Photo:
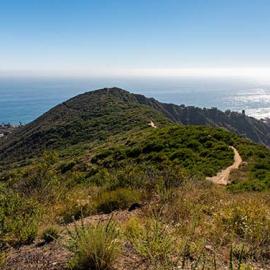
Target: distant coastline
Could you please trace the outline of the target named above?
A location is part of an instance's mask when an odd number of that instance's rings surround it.
[[[204,107],[209,108],[216,107],[220,110],[224,111],[228,110],[240,112],[245,109],[246,115],[261,119],[270,118],[270,85],[259,85],[254,82],[221,79],[183,78],[120,78],[72,79],[6,79],[0,78],[0,122],[9,123],[17,125],[21,122],[26,124],[32,121],[56,105],[72,97],[90,90],[91,89],[98,89],[106,86],[110,87],[116,85],[124,89],[131,89],[133,93],[142,94],[148,97],[152,97],[166,103],[183,104],[187,106]]]

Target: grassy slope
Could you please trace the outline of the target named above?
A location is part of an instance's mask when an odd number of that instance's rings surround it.
[[[98,171],[104,169],[108,171],[112,174],[119,169],[123,169],[130,166],[151,167],[163,169],[162,165],[169,167],[172,166],[179,166],[185,169],[189,175],[194,175],[202,177],[214,175],[220,170],[231,164],[233,159],[232,151],[227,147],[231,145],[235,146],[239,151],[244,161],[243,166],[232,176],[233,183],[229,188],[236,191],[239,190],[261,191],[270,189],[270,181],[269,177],[270,165],[270,160],[269,149],[261,145],[255,144],[244,138],[239,137],[223,129],[211,128],[196,126],[176,126],[171,124],[166,127],[157,129],[147,128],[140,131],[133,130],[125,133],[114,136],[99,144],[94,145],[83,145],[80,147],[74,147],[61,152],[64,157],[63,164],[68,164],[74,157],[75,152],[77,157],[80,153],[84,153],[81,158],[77,158],[75,164],[79,167],[87,168],[86,174],[92,176]]]
[[[0,191],[0,249],[8,244],[13,246],[29,244],[49,224],[59,224],[68,223],[83,216],[109,212],[120,209],[125,209],[135,202],[146,202],[149,208],[135,225],[149,230],[146,224],[155,220],[170,227],[169,235],[185,243],[187,236],[192,246],[186,247],[184,243],[183,257],[186,250],[195,257],[200,257],[200,249],[203,241],[227,252],[230,246],[240,243],[248,247],[246,257],[258,260],[267,260],[267,248],[270,242],[270,230],[269,212],[270,162],[269,149],[239,137],[225,130],[199,126],[183,126],[173,125],[159,113],[137,103],[133,96],[125,92],[114,92],[113,95],[95,93],[95,99],[91,100],[91,93],[77,97],[58,107],[24,129],[19,131],[24,141],[13,141],[14,147],[8,147],[10,152],[2,153],[1,158],[27,157],[37,154],[27,165],[15,163],[2,167]],[[233,145],[238,149],[246,164],[233,174],[233,184],[226,190],[217,188],[205,181],[205,176],[213,175],[233,162],[233,154],[228,145]],[[151,119],[159,128],[154,129],[147,126]],[[40,156],[44,149],[55,149]],[[18,154],[17,150],[18,144],[22,144]],[[153,203],[158,196],[158,204]],[[248,191],[265,191],[259,193]],[[196,251],[192,250],[195,244]],[[132,242],[132,238],[127,239]]]
[[[159,112],[145,105],[139,104],[134,96],[126,91],[118,89],[101,90],[90,92],[77,96],[57,106],[40,117],[33,122],[19,129],[0,145],[0,162],[5,163],[12,161],[19,160],[39,155],[46,149],[57,149],[85,142],[103,141],[110,136],[133,129],[138,130],[147,127],[148,123],[152,120],[159,126],[171,122]]]
[[[214,186],[204,180],[206,175],[212,175],[222,168],[231,164],[233,160],[232,152],[227,146],[234,145],[248,164],[242,168],[244,176],[239,183],[233,184],[229,189],[240,190],[266,190],[270,183],[266,181],[268,169],[259,164],[269,164],[269,150],[230,133],[222,129],[192,126],[180,126],[170,125],[159,129],[147,128],[140,130],[133,130],[113,136],[104,141],[94,144],[81,144],[56,152],[47,153],[27,166],[15,168],[1,176],[5,182],[0,191],[0,224],[4,224],[0,231],[0,243],[16,246],[31,243],[35,237],[51,224],[69,223],[83,216],[102,213],[109,213],[114,210],[125,209],[135,202],[147,202],[145,212],[137,219],[120,225],[126,240],[131,242],[136,252],[144,258],[144,253],[140,250],[145,248],[154,254],[160,250],[166,254],[168,260],[176,255],[188,261],[198,260],[203,251],[211,259],[211,254],[207,254],[203,246],[207,243],[221,254],[228,253],[231,245],[234,246],[237,261],[243,244],[246,260],[255,260],[259,263],[267,262],[267,247],[270,242],[270,222],[266,215],[270,210],[267,204],[269,192],[261,193],[232,193]],[[169,252],[163,248],[164,234],[161,241],[145,246],[145,237],[151,237],[146,241],[157,241],[155,227],[162,231],[167,229],[166,238],[174,243]],[[156,257],[157,262],[149,262],[154,268],[156,263],[163,263]],[[152,200],[157,197],[158,201],[153,204]],[[145,233],[150,230],[150,235]]]

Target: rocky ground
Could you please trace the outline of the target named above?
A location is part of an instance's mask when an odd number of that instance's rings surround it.
[[[142,209],[137,209],[131,212],[127,211],[116,211],[111,214],[94,215],[83,219],[83,221],[77,221],[70,224],[66,227],[63,227],[63,230],[59,239],[48,244],[44,244],[41,240],[37,240],[34,244],[16,249],[12,248],[8,250],[5,265],[0,268],[3,270],[68,270],[68,262],[70,259],[72,254],[65,248],[65,244],[68,238],[68,231],[71,231],[75,228],[83,223],[84,225],[97,223],[98,222],[106,222],[112,219],[120,223],[126,221],[133,216],[140,216],[144,213]],[[129,242],[124,243],[121,255],[116,261],[114,267],[115,270],[147,270],[149,269],[154,270],[154,268],[150,266],[148,262],[137,254]],[[228,259],[224,260],[224,258],[229,256],[220,253],[217,257],[217,269],[228,269]],[[252,268],[244,268],[242,269],[265,270],[269,270],[270,266],[263,266],[254,264]],[[199,269],[201,268],[195,268],[191,265],[186,265],[184,269],[180,266],[171,270],[192,269]],[[213,252],[212,247],[208,246],[206,248],[209,252]],[[211,269],[206,267],[202,269]]]
[[[83,219],[83,221],[77,221],[70,224],[62,229],[61,237],[57,240],[48,244],[44,244],[40,239],[31,245],[21,247],[17,249],[11,248],[7,251],[7,256],[5,261],[5,265],[0,268],[3,270],[49,270],[63,270],[68,269],[67,264],[72,254],[64,247],[68,236],[68,231],[72,231],[76,226],[80,226],[83,222],[84,225],[108,221],[112,219],[120,223],[125,221],[134,215],[138,215],[141,211],[138,209],[132,212],[126,211],[117,211],[111,214],[94,215]],[[132,247],[126,243],[123,248],[125,256],[120,257],[116,264],[116,269],[145,269],[141,260],[131,252]]]

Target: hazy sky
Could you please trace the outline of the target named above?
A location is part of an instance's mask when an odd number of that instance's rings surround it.
[[[214,74],[260,76],[267,77],[270,72],[270,0],[264,0],[87,0],[0,0],[0,74],[14,73],[27,74],[33,73],[37,74],[98,75],[181,75],[200,74],[205,75]]]

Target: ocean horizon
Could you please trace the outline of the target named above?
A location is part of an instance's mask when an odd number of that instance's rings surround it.
[[[206,107],[207,108],[216,107],[222,111],[229,110],[241,112],[243,109],[249,115],[258,119],[270,117],[270,85],[261,84],[253,81],[231,79],[183,78],[112,78],[76,79],[28,78],[0,78],[0,123],[23,124],[29,123],[56,105],[78,94],[106,87],[119,87],[134,93],[142,94],[148,97],[152,97],[162,102],[173,103],[179,105],[184,104],[188,106]]]

